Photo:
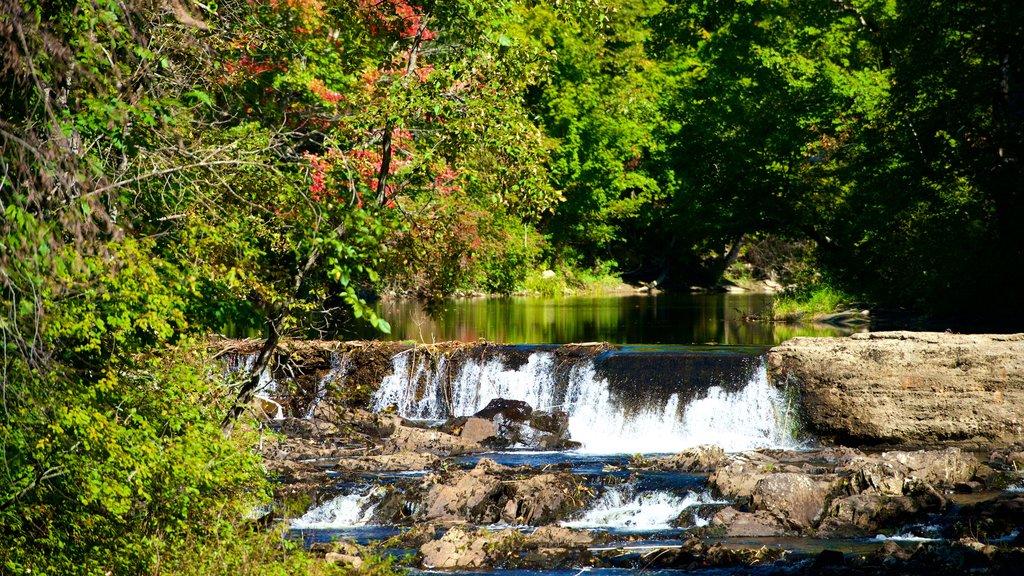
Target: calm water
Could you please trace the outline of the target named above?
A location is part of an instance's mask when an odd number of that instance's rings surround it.
[[[773,345],[796,336],[847,336],[852,330],[822,325],[786,325],[744,320],[745,315],[763,313],[770,304],[772,296],[764,294],[662,294],[658,295],[624,295],[564,297],[556,298],[527,297],[460,299],[446,301],[442,309],[429,314],[418,302],[411,300],[388,300],[377,303],[377,311],[393,326],[389,339],[423,342],[454,340],[471,341],[482,339],[493,342],[513,344],[560,344],[578,342],[604,341],[614,344],[684,344]],[[344,336],[354,338],[379,338],[384,337],[371,329],[359,327]]]

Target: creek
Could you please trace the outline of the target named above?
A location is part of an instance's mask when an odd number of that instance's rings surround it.
[[[428,312],[418,301],[409,299],[385,299],[375,305],[377,313],[391,323],[392,333],[385,338],[420,342],[451,341],[473,342],[481,339],[508,344],[564,344],[576,342],[607,342],[611,344],[665,344],[774,345],[796,336],[843,336],[852,333],[851,329],[821,324],[787,324],[750,321],[750,316],[763,315],[769,310],[773,295],[757,293],[718,293],[710,294],[664,293],[655,295],[613,295],[550,297],[467,298],[447,300]],[[376,339],[382,336],[367,326],[347,326],[338,335],[338,339]]]
[[[594,354],[566,353],[572,346],[490,346],[470,357],[429,356],[410,348],[392,357],[391,373],[382,378],[370,403],[374,411],[395,413],[424,427],[437,426],[453,417],[474,415],[495,398],[522,400],[539,409],[567,411],[569,435],[583,446],[573,450],[529,450],[512,446],[504,450],[455,457],[448,462],[459,469],[471,469],[484,457],[504,466],[570,471],[594,497],[586,508],[559,521],[562,526],[606,533],[621,540],[615,545],[640,550],[648,546],[670,546],[707,525],[713,515],[731,502],[710,492],[705,475],[632,468],[630,462],[712,443],[732,452],[756,449],[800,450],[812,446],[813,440],[800,437],[787,394],[768,383],[763,360],[764,346],[625,346],[608,348]],[[332,488],[334,494],[291,523],[292,534],[309,545],[341,538],[363,543],[387,539],[409,528],[382,521],[377,511],[389,490],[409,490],[428,472],[410,471],[366,473],[357,479],[342,474]],[[729,546],[746,547],[775,546],[808,556],[827,548],[856,553],[876,549],[885,538],[819,539],[779,538],[717,539]],[[924,524],[906,527],[895,540],[911,542],[929,538],[932,528]],[[346,373],[345,360],[336,358],[317,386],[324,389]],[[491,529],[514,528],[529,534],[534,526],[500,523],[484,526]],[[398,555],[415,550],[391,550]],[[734,573],[717,569],[709,573]]]
[[[576,529],[597,537],[587,550],[600,558],[600,569],[571,560],[574,574],[584,570],[618,575],[623,567],[646,566],[644,558],[699,542],[748,554],[767,547],[786,551],[789,566],[811,570],[817,556],[863,557],[932,542],[955,542],[958,509],[969,503],[953,493],[950,479],[938,506],[923,495],[872,496],[854,488],[845,502],[892,501],[909,507],[905,520],[867,522],[859,534],[813,537],[808,529],[778,530],[767,536],[724,535],[737,510],[748,519],[755,517],[750,495],[729,497],[722,480],[708,479],[729,462],[753,462],[738,478],[766,473],[783,481],[794,478],[811,483],[859,474],[857,466],[893,466],[896,457],[826,446],[801,431],[794,393],[768,381],[765,358],[769,345],[796,335],[843,335],[850,331],[829,326],[782,326],[749,321],[742,317],[764,305],[763,295],[720,295],[453,301],[447,310],[430,318],[408,301],[378,304],[394,328],[392,339],[428,342],[417,346],[404,342],[302,342],[282,353],[290,364],[263,379],[260,396],[271,402],[267,414],[288,436],[289,448],[277,453],[277,469],[313,496],[305,513],[290,519],[290,535],[311,548],[337,539],[366,544],[430,529],[425,546],[471,527],[478,534],[517,532],[528,540],[536,530]],[[560,434],[579,444],[568,449],[544,449],[543,426],[500,439],[507,443],[492,447],[486,435],[459,445],[469,424],[498,399],[522,402],[545,417],[564,413]],[[725,450],[724,459],[703,469],[659,467],[662,458],[708,444]],[[573,504],[550,515],[529,497],[548,489],[530,481],[549,476]],[[706,574],[779,573],[770,562],[749,568],[710,563],[699,571]],[[405,541],[385,551],[402,556],[420,553],[409,566],[429,566],[422,544]],[[352,409],[360,413],[362,440],[344,439]],[[229,357],[229,369],[246,370],[255,355],[240,351]],[[986,481],[982,498],[1011,494],[1018,484],[1003,489]],[[433,344],[434,339],[460,338],[465,342],[486,336],[491,342]],[[478,571],[512,576],[539,572],[499,569]],[[355,406],[344,391],[355,388],[366,391]],[[481,501],[459,487],[481,486]],[[291,473],[297,464],[307,467],[303,481]],[[991,544],[1018,534],[1004,530]],[[569,572],[552,569],[538,573],[553,576]],[[314,431],[324,422],[327,432]]]

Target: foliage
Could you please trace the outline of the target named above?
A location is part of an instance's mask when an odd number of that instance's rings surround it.
[[[822,283],[810,286],[806,286],[780,294],[773,299],[770,315],[771,320],[788,322],[836,313],[844,306],[851,304],[855,299],[849,295],[827,284]]]

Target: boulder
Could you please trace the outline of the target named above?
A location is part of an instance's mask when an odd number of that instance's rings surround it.
[[[913,332],[858,333],[846,338],[794,338],[768,351],[769,378],[778,387],[793,387],[799,398],[803,425],[813,434],[849,445],[878,444],[912,447],[956,443],[965,447],[1008,445],[1020,440],[1024,413],[1024,334],[1002,335],[971,335]]]
[[[939,511],[944,502],[927,496],[894,496],[882,494],[857,494],[836,499],[831,502],[826,518],[822,521],[818,531],[818,537],[839,537],[846,538],[870,536],[885,528],[891,528],[912,522],[927,513]]]
[[[590,531],[573,529],[555,525],[547,525],[537,528],[528,538],[528,542],[540,546],[563,548],[586,548],[601,540],[598,535]]]
[[[722,495],[729,498],[752,498],[756,486],[759,481],[775,473],[780,467],[780,462],[760,452],[751,451],[730,456],[725,465],[719,467],[709,475],[708,483]]]
[[[419,549],[421,567],[427,569],[473,569],[492,568],[500,558],[502,550],[513,547],[524,538],[518,531],[512,529],[491,531],[487,530],[473,531],[457,526],[447,531],[442,538],[423,544]]]
[[[767,511],[761,510],[753,512],[741,512],[732,507],[726,507],[715,514],[711,521],[711,526],[724,529],[724,535],[728,537],[773,537],[787,535],[791,533],[782,523],[779,519]]]
[[[579,485],[571,473],[541,473],[520,477],[513,471],[483,457],[473,470],[459,471],[447,476],[429,475],[423,482],[426,487],[421,508],[420,520],[443,523],[473,522],[481,524],[506,523],[539,526],[558,521],[585,505],[592,497],[592,493]]]
[[[979,472],[980,464],[974,456],[955,447],[951,447],[944,450],[892,451],[870,456],[862,456],[854,459],[844,466],[840,467],[839,471],[849,476],[849,493],[853,494],[865,492],[893,495],[902,495],[906,493],[908,485],[922,482],[941,488],[952,488],[958,484],[969,482]]]
[[[490,401],[484,408],[473,415],[474,417],[492,420],[499,416],[506,420],[516,422],[527,422],[530,418],[533,412],[533,408],[527,403],[523,401],[498,398]]]
[[[466,441],[480,443],[497,435],[497,430],[494,424],[491,420],[474,416],[467,419],[462,426],[459,436]]]
[[[469,454],[482,452],[487,450],[478,443],[441,431],[402,425],[396,427],[391,435],[384,439],[381,450],[386,454],[394,454],[407,451],[420,452],[426,452],[437,455],[452,455]]]
[[[569,417],[568,413],[560,411],[549,412],[540,410],[534,412],[529,421],[529,426],[539,431],[548,433],[556,436],[563,437],[567,435],[569,423]]]
[[[426,496],[423,517],[425,521],[442,522],[478,521],[486,523],[493,523],[500,520],[502,507],[500,502],[503,488],[500,476],[488,473],[500,469],[499,465],[484,457],[472,471],[455,473],[448,481],[441,481],[435,476],[428,477],[425,482],[432,483]]]
[[[807,530],[815,526],[824,509],[826,498],[830,492],[831,480],[797,473],[778,473],[767,476],[758,481],[753,491],[753,505],[756,509],[766,511],[790,528],[799,531]]]
[[[706,473],[714,470],[727,459],[723,449],[714,445],[703,445],[687,449],[673,455],[655,460],[651,463],[650,467],[657,470],[674,471],[692,473]]]

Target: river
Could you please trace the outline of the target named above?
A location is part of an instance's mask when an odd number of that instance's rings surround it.
[[[755,315],[764,315],[771,305],[772,295],[755,293],[720,293],[712,294],[604,295],[597,296],[470,298],[446,300],[439,308],[429,314],[418,301],[407,299],[387,299],[376,303],[376,311],[392,325],[391,335],[383,336],[366,326],[349,326],[341,335],[346,338],[408,340],[425,343],[453,340],[468,342],[480,340],[509,344],[563,344],[575,342],[607,342],[613,344],[676,344],[773,345],[796,336],[840,336],[852,333],[851,329],[819,324],[791,324],[760,322],[749,318]]]

